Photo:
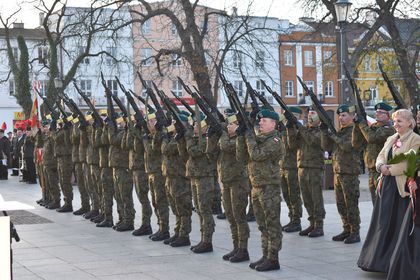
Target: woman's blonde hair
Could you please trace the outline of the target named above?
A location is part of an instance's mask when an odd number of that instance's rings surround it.
[[[392,114],[392,119],[397,116],[401,117],[411,122],[410,127],[413,128],[416,126],[416,123],[414,119],[411,111],[407,109],[400,109],[396,111]]]

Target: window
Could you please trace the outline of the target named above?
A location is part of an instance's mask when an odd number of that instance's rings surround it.
[[[115,60],[114,59],[116,56],[116,47],[108,47],[107,46],[106,51],[108,54],[106,58],[106,65],[110,66],[114,64]]]
[[[333,81],[326,81],[325,86],[325,97],[332,97],[334,94],[334,86]]]
[[[376,87],[372,87],[370,88],[370,92],[371,100],[372,100],[376,102],[378,98],[378,88]]]
[[[141,94],[143,98],[146,98],[147,94],[147,92],[146,94],[147,88],[143,87],[142,86],[142,90]],[[145,82],[148,88],[151,88],[152,86],[152,81],[148,80],[145,80]]]
[[[48,48],[44,47],[38,47],[38,63],[42,65],[43,65],[47,64],[48,58]]]
[[[304,65],[307,66],[313,66],[313,51],[304,51]]]
[[[13,56],[16,62],[17,61],[19,60],[19,53],[18,48],[14,47],[12,49]]]
[[[292,66],[293,64],[293,51],[291,50],[284,50],[284,64],[288,66]]]
[[[323,60],[324,64],[328,64],[332,63],[332,51],[328,50],[329,51],[324,51],[323,54]]]
[[[181,83],[177,80],[176,81],[172,81],[172,90],[173,94],[174,94],[179,97],[182,97],[183,93],[182,92],[182,87]]]
[[[285,81],[285,88],[286,96],[293,96],[294,94],[294,92],[293,81]]]
[[[118,95],[118,88],[117,81],[115,80],[107,80],[107,86],[111,92],[112,94],[117,95]]]
[[[260,80],[257,80],[256,83],[256,90],[259,94],[264,95],[265,95],[265,88],[263,84]]]
[[[371,64],[371,60],[370,56],[366,55],[364,59],[364,70],[367,71],[372,71]]]
[[[39,83],[39,92],[42,96],[46,96],[46,90],[48,82],[47,80],[40,80]]]
[[[180,56],[177,54],[171,54],[171,66],[180,66],[182,65],[182,61]]]
[[[85,46],[80,46],[78,49],[78,56],[83,55],[84,55],[86,48]],[[84,57],[82,61],[81,60],[81,64],[89,65],[90,63],[90,58],[88,57]]]
[[[243,82],[241,81],[234,81],[234,84],[233,85],[236,92],[239,97],[242,97],[243,95]]]
[[[307,84],[308,89],[312,90],[313,92],[314,90],[314,81],[305,81],[306,86]]]
[[[92,95],[92,81],[90,80],[81,80],[80,83],[80,88],[81,92],[83,92],[86,96],[91,97]],[[108,86],[111,90],[111,88],[109,85],[111,83],[108,83]],[[112,81],[107,81],[110,82],[111,82]],[[110,91],[114,92],[113,91],[113,90]]]
[[[240,53],[239,52],[235,52],[233,56],[233,67],[236,68],[241,68],[242,64],[242,58]]]
[[[146,21],[142,23],[141,27],[141,31],[143,35],[149,35],[151,30],[151,22],[150,20],[146,20]]]
[[[171,29],[171,33],[174,37],[175,36],[179,33],[178,32],[175,24],[172,23]]]
[[[150,66],[152,61],[150,57],[151,57],[151,49],[149,48],[142,48],[141,51],[141,65],[144,66]]]
[[[15,94],[15,84],[14,80],[10,79],[9,82],[9,96],[14,96]]]
[[[256,54],[255,60],[255,64],[256,68],[264,69],[265,52],[263,51],[257,51]]]

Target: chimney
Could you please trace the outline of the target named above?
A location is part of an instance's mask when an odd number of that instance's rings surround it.
[[[15,22],[14,24],[13,22],[12,28],[15,29],[24,29],[24,23],[19,23]]]
[[[40,12],[39,15],[39,25],[42,26],[45,18],[45,13],[44,12]]]

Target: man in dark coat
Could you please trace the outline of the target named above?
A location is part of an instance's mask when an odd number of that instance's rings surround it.
[[[0,128],[0,180],[7,180],[8,178],[8,173],[7,168],[8,164],[8,160],[10,156],[10,142],[8,138],[4,135],[4,130]]]

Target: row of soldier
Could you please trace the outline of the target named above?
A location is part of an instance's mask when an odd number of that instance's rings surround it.
[[[391,107],[383,102],[376,105],[376,124],[368,126],[366,120],[355,116],[351,106],[341,105],[337,111],[340,128],[337,134],[333,134],[320,120],[316,111],[309,109],[305,126],[286,121],[286,126],[279,126],[282,116],[266,107],[254,113],[256,125],[254,131],[241,126],[233,110],[225,110],[226,120],[222,130],[207,124],[203,115],[192,120],[188,113],[183,111],[178,116],[187,130],[178,130],[178,126],[163,127],[154,114],[149,114],[145,117],[149,133],[133,121],[122,118],[109,118],[106,111],[100,114],[106,126],[99,126],[89,113],[86,117],[88,125],[77,125],[77,117],[66,117],[51,121],[45,120],[35,137],[37,149],[42,149],[42,157],[36,162],[43,196],[39,203],[63,213],[73,211],[71,178],[73,167],[81,198],[81,208],[73,213],[95,221],[97,227],[112,227],[117,231],[133,230],[135,236],[150,235],[150,239],[177,247],[190,245],[191,217],[194,202],[200,221],[201,241],[190,248],[195,254],[213,251],[212,238],[215,226],[212,214],[216,177],[222,184],[222,196],[224,209],[231,229],[233,249],[222,258],[234,262],[249,261],[247,246],[250,231],[246,221],[246,210],[250,191],[258,227],[261,232],[262,258],[250,264],[251,268],[262,271],[279,269],[278,253],[282,245],[282,232],[298,232],[302,236],[315,237],[324,236],[323,225],[325,213],[322,191],[322,180],[324,164],[324,151],[333,152],[334,185],[338,209],[343,225],[343,232],[333,237],[333,241],[343,241],[347,244],[359,242],[360,217],[358,208],[359,188],[359,159],[360,149],[366,146],[365,158],[370,174],[369,184],[373,191],[377,176],[374,172],[374,161],[386,138],[394,132],[389,120]],[[141,205],[141,227],[134,230],[135,213],[132,194],[133,184]],[[280,222],[281,191],[288,207],[290,222],[281,228]],[[309,225],[303,231],[301,226],[302,208],[301,195],[308,214]],[[175,229],[171,237],[169,231],[169,206],[176,217]],[[151,220],[152,204],[158,223],[158,230],[152,234]],[[302,116],[302,110],[293,106],[292,111],[299,120]],[[115,225],[112,209],[115,198],[118,217]],[[64,205],[60,205],[60,187],[64,198]]]

